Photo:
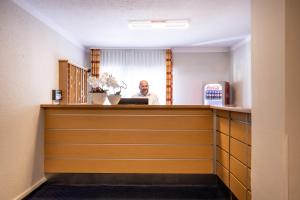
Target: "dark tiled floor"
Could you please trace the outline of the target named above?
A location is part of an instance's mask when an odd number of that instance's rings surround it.
[[[102,200],[141,200],[184,200],[230,200],[230,194],[222,182],[218,179],[216,175],[210,174],[47,174],[48,181],[27,197],[26,200],[93,200],[97,199]]]
[[[202,200],[229,200],[229,194],[227,190],[221,185],[213,186],[190,186],[192,185],[186,186],[170,186],[166,185],[162,186],[156,185],[121,186],[111,185],[57,185],[50,183],[46,183],[43,185],[25,199],[28,200],[48,200],[52,199],[59,200],[91,200],[95,199],[104,200],[119,200],[123,199],[132,200],[137,200],[141,199],[150,200]]]

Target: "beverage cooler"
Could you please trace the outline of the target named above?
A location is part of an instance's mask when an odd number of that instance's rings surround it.
[[[222,106],[230,104],[230,86],[229,82],[224,81],[220,81],[218,82],[209,82],[204,84],[203,91],[203,103],[206,105]]]

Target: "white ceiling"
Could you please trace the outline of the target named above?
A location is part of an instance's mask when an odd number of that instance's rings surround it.
[[[107,48],[156,48],[214,46],[225,47],[231,46],[250,34],[250,0],[13,0],[19,5],[32,14],[74,42],[88,48],[92,47]],[[147,20],[188,19],[190,22],[190,27],[185,30],[129,30],[127,24],[129,20]]]

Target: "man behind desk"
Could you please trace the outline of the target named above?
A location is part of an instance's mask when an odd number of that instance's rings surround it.
[[[141,80],[139,84],[139,86],[140,92],[132,96],[134,98],[148,98],[149,105],[158,105],[159,103],[157,95],[151,92],[150,94],[149,90],[149,86],[147,81],[145,80]]]

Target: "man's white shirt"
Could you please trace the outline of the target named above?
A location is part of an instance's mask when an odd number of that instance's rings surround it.
[[[139,93],[136,94],[131,97],[136,98],[148,98],[148,104],[151,105],[159,105],[159,101],[157,95],[153,93],[149,93],[149,91],[146,96],[145,96],[139,92]]]

